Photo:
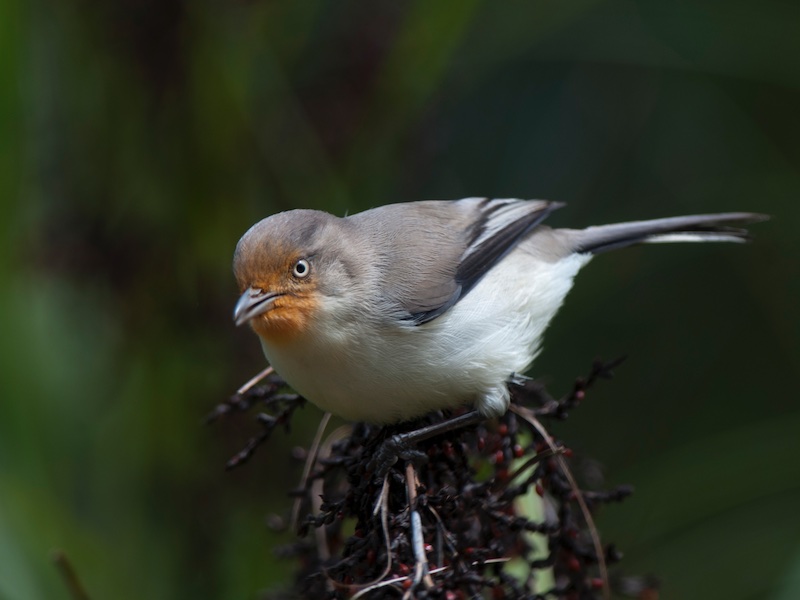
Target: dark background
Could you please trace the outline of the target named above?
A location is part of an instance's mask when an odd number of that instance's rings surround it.
[[[259,429],[250,417],[205,429],[202,416],[264,365],[256,337],[230,322],[237,293],[230,270],[233,247],[248,225],[278,210],[308,206],[343,214],[390,202],[479,195],[553,199],[569,203],[550,222],[570,226],[699,212],[754,210],[774,216],[756,227],[753,245],[647,246],[599,257],[584,273],[552,327],[533,372],[560,393],[598,357],[630,356],[614,381],[602,385],[558,432],[582,455],[599,461],[609,484],[632,483],[637,494],[600,514],[601,532],[625,551],[624,571],[659,575],[665,598],[800,598],[800,408],[798,404],[798,200],[800,187],[800,5],[791,1],[592,1],[289,2],[198,0],[4,0],[0,5],[0,249],[0,599],[69,598],[50,556],[63,549],[94,599],[248,598],[288,577],[292,566],[274,559],[271,548],[282,538],[267,531],[264,517],[289,505],[285,492],[298,478],[298,467],[287,458],[291,445],[309,441],[320,413],[309,406],[289,437],[280,434],[243,469],[225,474],[223,462]]]

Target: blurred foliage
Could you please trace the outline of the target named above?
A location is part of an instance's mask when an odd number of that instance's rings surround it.
[[[551,331],[533,374],[565,388],[595,355],[632,357],[568,424],[577,452],[598,458],[610,483],[632,483],[638,491],[627,504],[603,513],[600,527],[626,551],[625,570],[659,574],[666,598],[800,598],[799,409],[793,382],[800,364],[798,217],[800,213],[800,6],[792,2],[576,0],[545,2],[455,0],[379,3],[186,0],[4,0],[0,5],[0,175],[3,239],[0,266],[0,599],[69,598],[50,556],[64,550],[93,598],[248,598],[286,578],[291,569],[270,553],[278,539],[263,526],[265,514],[288,507],[285,491],[299,470],[286,459],[289,445],[310,439],[319,413],[311,406],[292,436],[275,438],[246,468],[226,475],[221,468],[252,432],[241,425],[203,429],[202,415],[264,364],[255,337],[229,322],[236,295],[229,264],[237,238],[256,220],[281,209],[310,206],[343,214],[394,201],[479,195],[545,198],[569,202],[552,223],[569,226],[696,212],[755,210],[773,214],[749,247],[685,246],[638,248],[602,257],[586,270]]]

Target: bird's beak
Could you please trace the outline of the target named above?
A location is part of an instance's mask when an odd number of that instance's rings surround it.
[[[268,292],[264,290],[250,287],[241,296],[237,302],[233,314],[233,318],[236,325],[239,326],[247,322],[255,317],[264,313],[269,310],[280,293]]]

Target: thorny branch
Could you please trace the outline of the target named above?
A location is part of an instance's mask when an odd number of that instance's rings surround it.
[[[387,427],[356,423],[347,436],[340,430],[321,444],[326,448],[304,474],[300,489],[293,492],[310,514],[300,520],[299,541],[280,550],[282,556],[299,560],[293,589],[271,594],[270,598],[418,598],[422,599],[499,598],[587,600],[608,597],[609,589],[626,596],[654,600],[659,596],[653,578],[606,575],[606,568],[622,558],[613,544],[602,544],[590,517],[601,505],[621,501],[633,492],[627,485],[607,490],[580,490],[568,466],[571,450],[547,432],[541,421],[566,419],[585,400],[587,392],[598,380],[610,378],[622,359],[606,363],[596,361],[587,376],[578,379],[564,397],[554,398],[535,380],[512,385],[512,410],[495,422],[488,422],[423,441],[407,460],[398,460],[383,478],[374,471],[374,458],[393,436],[436,423],[448,416],[439,411],[415,422]],[[209,421],[259,405],[275,414],[257,416],[263,430],[228,462],[228,469],[244,463],[278,426],[288,427],[293,412],[304,400],[286,392],[284,383],[273,373],[261,384],[234,396],[212,412]]]
[[[264,412],[259,413],[256,418],[262,427],[261,431],[249,440],[243,449],[228,460],[225,468],[229,470],[241,465],[249,460],[260,445],[267,441],[275,429],[282,425],[288,433],[290,426],[291,418],[295,410],[305,404],[305,400],[297,394],[289,393],[279,393],[285,386],[285,382],[270,369],[266,369],[243,386],[226,401],[216,406],[206,418],[206,423],[210,424],[232,413],[247,411],[256,404],[261,404],[265,410],[276,411],[275,415]],[[253,383],[262,379],[265,383],[258,385]]]

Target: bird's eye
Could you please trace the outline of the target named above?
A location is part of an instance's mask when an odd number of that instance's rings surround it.
[[[303,278],[307,277],[310,272],[310,265],[308,261],[304,259],[299,259],[295,264],[292,271],[293,275],[297,278]]]

